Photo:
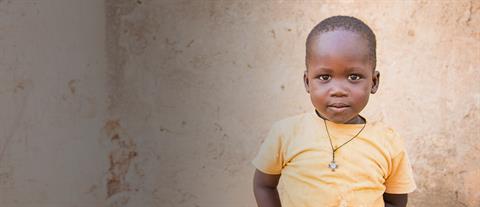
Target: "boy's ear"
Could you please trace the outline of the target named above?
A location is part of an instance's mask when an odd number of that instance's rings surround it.
[[[375,94],[378,89],[380,80],[380,75],[379,71],[376,71],[375,69],[372,79],[373,82],[371,90],[371,94]]]
[[[308,73],[306,69],[304,72],[304,73],[303,77],[305,89],[308,94],[309,92],[309,81],[307,77],[307,73]]]

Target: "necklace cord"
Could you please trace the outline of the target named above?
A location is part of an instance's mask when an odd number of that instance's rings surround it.
[[[336,148],[333,147],[333,145],[329,131],[327,125],[326,121],[324,118],[324,123],[328,138],[329,138],[330,145],[332,150],[332,160],[335,161],[335,152],[343,146],[350,142],[351,141],[359,135],[364,129],[366,125],[366,120],[363,126],[358,132],[357,134],[356,134],[350,139],[338,147]]]

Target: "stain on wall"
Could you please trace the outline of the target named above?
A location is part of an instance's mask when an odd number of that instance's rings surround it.
[[[127,181],[127,177],[132,168],[134,159],[137,157],[136,146],[133,140],[125,131],[121,126],[119,120],[110,120],[105,123],[104,129],[110,139],[111,144],[111,148],[108,156],[109,160],[109,165],[106,183],[107,193],[106,198],[109,199],[113,196],[124,194],[120,199],[115,199],[116,201],[120,200],[122,205],[128,203],[129,197],[129,192],[138,190]],[[118,204],[112,204],[109,206],[122,206]]]

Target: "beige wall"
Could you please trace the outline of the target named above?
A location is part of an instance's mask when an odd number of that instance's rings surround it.
[[[340,4],[333,1],[272,1],[264,3],[249,1],[195,1],[123,0],[89,1],[60,0],[40,1],[5,1],[0,1],[1,88],[0,187],[0,203],[11,207],[40,206],[101,206],[122,207],[155,206],[249,207],[254,205],[251,181],[254,169],[250,162],[273,122],[284,117],[313,110],[301,79],[304,68],[304,41],[310,29],[322,19],[335,14],[354,15],[366,21],[376,31],[378,43],[378,68],[382,75],[379,93],[373,96],[364,114],[372,119],[381,120],[395,127],[405,137],[419,188],[411,195],[410,206],[467,206],[479,206],[480,158],[479,126],[480,114],[480,4],[476,1],[382,1],[346,1]]]
[[[102,129],[106,115],[107,98],[105,60],[105,32],[104,3],[96,0],[1,0],[0,5],[0,207],[47,207],[102,206],[106,196],[102,192],[104,179],[108,164],[107,148],[100,143],[103,135]]]

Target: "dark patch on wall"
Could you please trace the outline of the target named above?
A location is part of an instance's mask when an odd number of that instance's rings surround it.
[[[194,40],[191,40],[187,45],[186,47],[188,48],[191,47],[191,46],[194,42]]]
[[[270,30],[270,32],[272,36],[273,39],[276,39],[276,34],[275,30],[271,29],[273,30]]]
[[[125,72],[125,67],[128,57],[128,52],[126,48],[120,44],[120,39],[122,35],[122,17],[129,14],[139,5],[134,2],[127,0],[106,0],[105,12],[106,16],[106,45],[107,67],[107,87],[109,96],[108,111],[111,112],[115,112],[115,108],[122,99],[122,91],[124,90]]]
[[[132,190],[130,183],[126,179],[127,174],[130,174],[130,169],[134,159],[138,156],[136,149],[136,145],[133,140],[125,131],[120,124],[120,120],[110,120],[105,123],[104,129],[110,139],[112,147],[108,155],[109,164],[108,173],[106,180],[106,187],[107,193],[106,198],[108,199],[117,194],[124,192],[128,192]]]
[[[0,187],[5,188],[10,188],[14,187],[15,183],[14,179],[13,178],[14,173],[14,169],[11,163],[7,163],[4,161],[3,160],[0,170]]]
[[[76,85],[75,87],[76,81],[77,80],[71,80],[68,82],[68,86],[72,95],[74,95],[76,91]]]
[[[415,35],[415,31],[413,30],[408,30],[408,34],[409,36],[414,37]]]
[[[17,81],[17,83],[14,89],[14,93],[18,93],[16,92],[21,91],[25,89],[25,82],[23,81]]]
[[[138,1],[122,0],[106,0],[105,15],[106,13],[106,43],[107,65],[107,91],[108,95],[107,114],[108,117],[128,117],[125,121],[127,124],[132,118],[132,109],[136,107],[138,96],[131,86],[130,80],[126,73],[127,69],[127,63],[133,58],[137,57],[143,53],[154,35],[147,28],[155,28],[148,24],[148,12],[138,11],[140,7],[144,8],[148,4],[147,0]],[[138,192],[145,175],[142,165],[138,158],[139,154],[137,145],[135,140],[139,138],[130,136],[127,129],[122,126],[119,119],[114,118],[110,118],[105,124],[103,129],[105,130],[108,149],[106,156],[108,160],[107,176],[105,180],[106,193],[105,197],[109,203],[109,207],[122,207],[128,204],[132,197],[132,194]]]
[[[17,104],[17,107],[15,107],[16,112],[15,113],[15,117],[11,123],[11,125],[8,129],[10,130],[5,133],[4,140],[0,144],[0,168],[3,167],[3,159],[6,153],[6,151],[18,129],[21,127],[21,122],[25,113],[26,107],[30,93],[33,87],[33,84],[31,80],[17,80],[12,91],[11,98],[14,99]]]

